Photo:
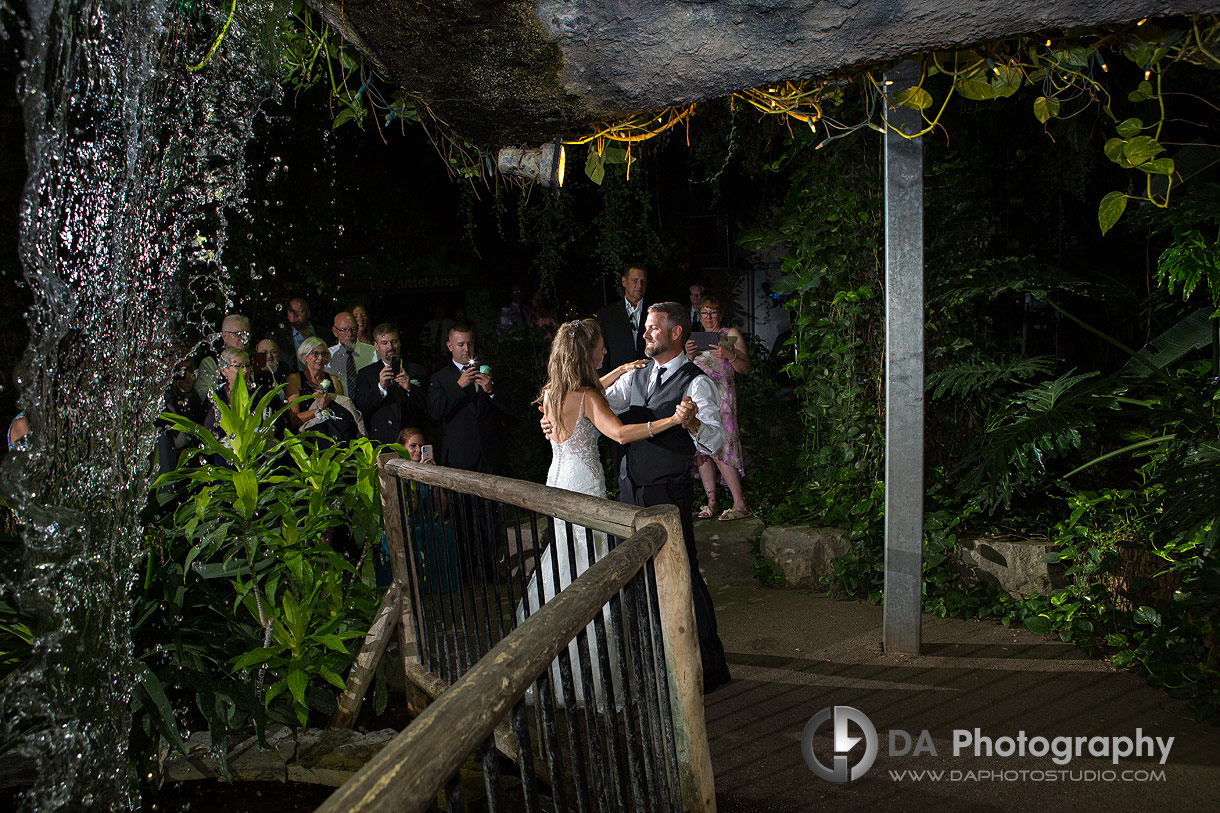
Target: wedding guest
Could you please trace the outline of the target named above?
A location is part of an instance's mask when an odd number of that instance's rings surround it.
[[[693,341],[686,341],[686,354],[715,382],[719,396],[720,417],[725,436],[724,446],[714,455],[696,454],[699,475],[708,501],[698,512],[698,518],[739,519],[751,516],[745,502],[741,480],[744,474],[737,417],[735,381],[736,375],[748,373],[752,367],[743,336],[736,328],[724,326],[722,322],[723,306],[717,296],[705,295],[701,300],[699,311],[703,331],[718,334],[720,340],[707,349],[698,350]],[[718,475],[723,478],[732,498],[733,506],[717,514],[716,481]]]

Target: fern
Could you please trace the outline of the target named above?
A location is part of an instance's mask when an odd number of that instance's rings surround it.
[[[1208,556],[1214,548],[1220,532],[1220,443],[1206,442],[1191,449],[1180,467],[1171,467],[1159,483],[1165,487],[1165,500],[1163,514],[1168,524],[1185,538],[1205,531],[1203,556]]]
[[[959,485],[964,494],[977,494],[980,504],[992,512],[1001,506],[1008,507],[1013,496],[1044,478],[1050,461],[1064,456],[1081,445],[1080,429],[1095,424],[1098,406],[1115,406],[1112,385],[1108,379],[1099,379],[1096,372],[1077,374],[1070,372],[1017,394],[999,412],[995,423],[982,437],[975,451],[967,461],[971,467]]]
[[[1014,356],[997,360],[974,360],[954,365],[927,377],[926,387],[932,399],[938,399],[947,395],[960,398],[987,390],[1000,383],[1029,380],[1037,376],[1051,374],[1056,361],[1050,356],[1026,357]]]

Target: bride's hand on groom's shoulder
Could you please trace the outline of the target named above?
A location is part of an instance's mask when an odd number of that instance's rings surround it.
[[[647,365],[649,359],[640,359],[627,362],[621,365],[614,371],[616,378],[633,371],[641,368]]]

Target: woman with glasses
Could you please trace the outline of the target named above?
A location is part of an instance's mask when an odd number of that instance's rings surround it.
[[[707,294],[701,300],[699,314],[703,331],[719,334],[720,340],[709,349],[698,352],[693,340],[687,341],[686,354],[713,379],[719,391],[721,420],[725,435],[725,444],[715,457],[700,454],[696,456],[699,475],[708,501],[699,511],[698,518],[726,520],[742,519],[751,515],[746,505],[741,482],[744,472],[737,419],[735,377],[750,372],[751,363],[743,336],[736,328],[722,326],[723,309],[719,298]],[[718,472],[727,486],[733,501],[733,507],[717,514],[716,481]]]
[[[358,412],[344,392],[341,380],[330,375],[324,369],[330,361],[330,352],[325,342],[316,336],[303,340],[297,352],[302,371],[288,375],[285,386],[285,394],[290,403],[289,423],[297,431],[312,429],[323,432],[336,440],[350,440],[364,434]],[[299,400],[302,396],[311,400]]]
[[[238,385],[238,377],[240,372],[244,386],[251,384],[251,374],[249,354],[246,350],[230,346],[223,349],[218,358],[216,376],[217,384],[211,395],[227,406],[231,404],[232,395]],[[207,411],[203,420],[203,426],[217,437],[223,444],[227,434],[221,426],[216,403],[210,396],[207,403]],[[217,465],[223,465],[223,458],[216,457],[210,461]]]

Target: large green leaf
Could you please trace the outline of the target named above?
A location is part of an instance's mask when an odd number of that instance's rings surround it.
[[[987,80],[985,75],[980,74],[972,77],[955,77],[954,84],[958,92],[967,99],[976,100],[986,100],[994,98],[993,87]]]
[[[1160,334],[1126,363],[1118,373],[1126,381],[1141,380],[1151,375],[1153,369],[1161,370],[1176,362],[1189,353],[1209,345],[1214,331],[1209,308],[1199,308],[1188,315]]]
[[[304,670],[297,666],[293,665],[289,669],[286,679],[294,700],[299,705],[303,706],[305,703],[305,690],[308,684],[308,677]]]
[[[1141,164],[1137,168],[1149,174],[1172,175],[1175,167],[1173,159],[1166,157],[1151,160]]]
[[[603,181],[605,172],[605,161],[604,156],[595,149],[591,147],[585,165],[585,173],[595,184],[601,185]]]
[[[1023,82],[1024,76],[1020,69],[1004,65],[999,65],[994,70],[994,77],[991,82],[993,98],[1004,98],[1015,94],[1020,88]]]
[[[258,502],[259,487],[257,477],[253,471],[247,469],[236,472],[233,477],[233,483],[236,494],[235,506],[242,519],[249,521],[252,517]]]
[[[1039,96],[1034,102],[1033,108],[1035,117],[1041,122],[1045,123],[1050,119],[1058,115],[1060,108],[1060,103],[1058,99],[1054,97]]]
[[[932,106],[933,100],[931,94],[923,88],[919,86],[915,86],[898,91],[894,96],[894,101],[897,105],[906,107],[917,110],[924,110]]]
[[[1103,147],[1103,152],[1111,161],[1121,164],[1123,157],[1123,149],[1126,143],[1124,139],[1116,137],[1112,137],[1106,141]]]
[[[1099,206],[1098,215],[1099,226],[1103,235],[1108,232],[1121,217],[1126,207],[1127,197],[1121,192],[1115,191],[1107,194],[1102,200]]]
[[[1127,163],[1132,167],[1136,167],[1163,152],[1165,148],[1154,139],[1148,136],[1135,136],[1127,141],[1123,149],[1123,155]]]
[[[1119,136],[1124,139],[1130,139],[1139,134],[1143,127],[1143,122],[1137,118],[1128,118],[1117,125],[1116,129]]]
[[[132,665],[137,688],[136,695],[160,733],[172,746],[182,754],[186,753],[185,743],[182,739],[172,707],[161,682],[153,672],[141,661],[136,658]]]

